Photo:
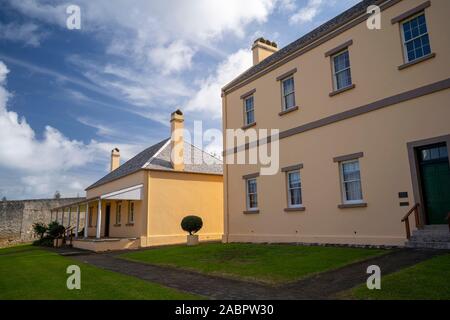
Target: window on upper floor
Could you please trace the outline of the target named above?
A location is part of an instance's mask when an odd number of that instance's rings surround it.
[[[295,99],[295,92],[294,77],[292,76],[282,80],[281,84],[282,88],[282,95],[283,99],[282,100],[283,106],[283,110],[288,110],[295,107],[296,106]]]
[[[288,199],[288,207],[291,208],[297,208],[302,206],[302,204],[301,181],[300,170],[297,170],[293,171],[287,172],[287,177]]]
[[[245,125],[249,125],[255,123],[255,119],[254,102],[254,95],[247,97],[244,100],[244,119]]]
[[[360,171],[359,160],[351,160],[349,161],[344,161],[340,163],[340,169],[342,188],[342,196],[344,204],[361,203],[363,199],[361,184],[361,178]]]
[[[333,74],[334,90],[337,91],[351,86],[352,84],[351,70],[350,66],[349,51],[345,50],[333,56],[332,55],[333,70]]]
[[[257,180],[254,178],[250,179],[246,179],[246,188],[247,208],[249,210],[257,210],[258,208],[257,184]]]
[[[409,19],[402,22],[401,26],[405,58],[405,62],[412,62],[427,55],[431,54],[431,50],[430,43],[426,21],[425,15],[423,12]]]

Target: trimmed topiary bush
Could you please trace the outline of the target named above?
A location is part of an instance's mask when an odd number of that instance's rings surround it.
[[[182,219],[181,225],[182,229],[192,235],[196,233],[202,228],[203,224],[203,222],[201,218],[197,216],[188,216]]]

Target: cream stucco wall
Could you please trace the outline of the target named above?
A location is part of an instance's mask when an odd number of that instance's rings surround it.
[[[134,223],[128,223],[128,206],[130,202],[126,200],[121,201],[121,224],[116,223],[116,208],[119,202],[112,200],[102,200],[102,213],[101,236],[105,236],[105,214],[107,204],[111,209],[110,213],[109,238],[138,238],[140,247],[178,243],[185,243],[186,235],[180,226],[182,218],[190,214],[195,214],[201,216],[205,225],[199,234],[201,240],[221,240],[223,233],[223,200],[222,191],[224,178],[220,175],[212,175],[176,172],[142,170],[136,173],[111,182],[88,191],[87,197],[92,198],[140,184],[144,184],[143,193],[143,199],[139,201],[132,201],[135,205],[135,216]],[[89,204],[93,213],[92,227],[87,228],[89,237],[95,237],[96,233],[98,201],[94,201]],[[95,245],[103,248],[113,244],[121,247],[122,243],[102,242]],[[80,242],[79,245],[88,246],[85,242]]]
[[[258,181],[259,214],[245,214],[245,183],[242,176],[260,171],[257,165],[226,165],[224,178],[225,241],[353,243],[374,244],[403,244],[405,240],[404,226],[400,221],[409,208],[399,206],[398,192],[408,191],[411,207],[416,201],[413,194],[407,147],[408,142],[450,134],[450,89],[442,91],[288,137],[280,141],[280,168],[301,163],[305,166],[301,171],[303,200],[306,210],[302,212],[283,212],[287,206],[285,174],[280,172],[273,176],[259,176]],[[433,0],[430,7],[425,9],[432,50],[437,57],[399,71],[398,66],[404,64],[399,24],[391,25],[391,19],[424,2],[420,0],[407,0],[399,3],[382,12],[382,30],[369,31],[364,23],[360,24],[242,87],[225,93],[223,100],[224,128],[239,128],[243,126],[241,94],[254,89],[256,128],[276,128],[283,131],[392,96],[449,78],[450,39],[445,31],[449,29],[448,13],[450,9],[450,1]],[[341,199],[340,181],[338,164],[333,162],[334,157],[364,151],[364,156],[360,161],[364,200],[369,205],[365,208],[338,209]],[[349,40],[354,40],[349,48],[352,77],[356,88],[329,98],[332,87],[331,61],[324,53]],[[296,67],[295,80],[296,100],[299,110],[282,116],[277,115],[281,109],[280,85],[275,78]]]
[[[148,235],[148,245],[157,245],[173,243],[186,243],[186,233],[182,230],[180,225],[183,218],[188,215],[196,215],[201,217],[203,221],[203,227],[199,233],[200,240],[221,240],[223,233],[223,197],[222,193],[223,183],[223,177],[218,175],[212,175],[170,172],[156,171],[149,171],[149,212]]]

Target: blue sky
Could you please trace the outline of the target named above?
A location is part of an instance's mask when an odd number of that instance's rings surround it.
[[[276,41],[282,47],[358,2],[358,0],[229,0],[225,1],[203,0],[175,0],[157,1],[135,0],[74,0],[70,1],[30,0],[0,0],[0,128],[2,136],[0,140],[0,196],[15,199],[52,197],[57,189],[65,196],[85,195],[83,189],[107,173],[111,148],[121,148],[122,163],[144,148],[169,136],[169,114],[178,108],[184,110],[187,128],[192,127],[194,120],[202,120],[204,129],[213,128],[221,129],[221,111],[220,88],[251,65],[251,43],[260,36]],[[81,30],[68,30],[66,26],[66,9],[71,3],[81,7]],[[220,148],[216,143],[206,149],[216,153]]]

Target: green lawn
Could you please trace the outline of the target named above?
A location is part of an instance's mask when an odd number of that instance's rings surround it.
[[[300,279],[313,274],[333,269],[361,260],[386,253],[387,250],[335,247],[280,245],[246,244],[205,244],[194,247],[177,246],[153,249],[142,251],[133,252],[122,255],[123,258],[152,264],[172,266],[201,272],[205,273],[272,283],[287,282]]]
[[[421,300],[425,299],[436,300],[450,300],[450,254],[436,257],[400,271],[381,278],[381,290],[368,290],[366,286],[362,285],[350,291],[350,297],[356,299],[372,299],[395,300]]]
[[[198,297],[167,288],[135,278],[104,270],[84,264],[72,259],[60,256],[51,252],[31,246],[18,246],[4,249],[0,249],[0,300],[13,299],[90,299],[163,299],[167,300],[178,299],[194,299]],[[67,290],[66,281],[69,275],[65,272],[68,265],[78,265],[81,269],[81,290]]]

